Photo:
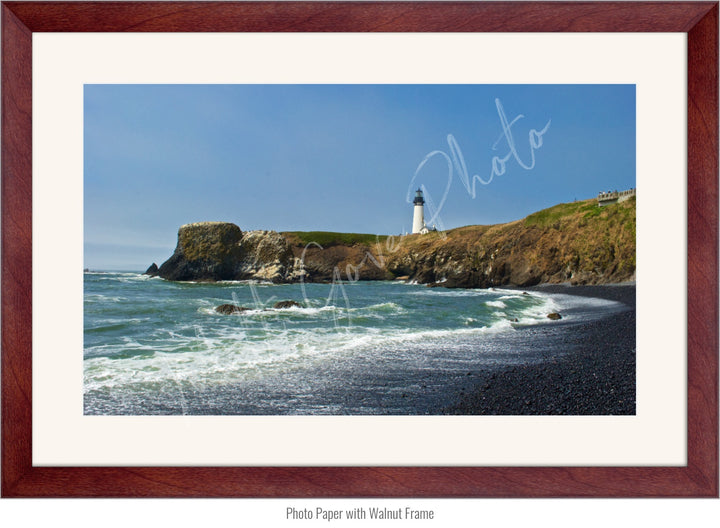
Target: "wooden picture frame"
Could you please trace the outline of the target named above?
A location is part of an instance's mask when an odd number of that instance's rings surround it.
[[[649,497],[718,497],[718,3],[572,2],[476,2],[364,3],[300,2],[286,3],[138,2],[2,2],[2,495],[6,497]],[[687,239],[688,256],[687,359],[687,465],[683,467],[33,467],[32,454],[32,34],[36,32],[680,32],[687,33],[688,54],[687,103],[688,150]]]

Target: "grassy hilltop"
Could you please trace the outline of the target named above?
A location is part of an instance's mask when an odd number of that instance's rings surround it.
[[[636,201],[634,197],[622,203],[600,207],[594,199],[558,205],[532,214],[524,219],[509,223],[487,226],[467,226],[446,231],[400,237],[324,232],[282,232],[296,257],[305,256],[305,265],[313,281],[332,280],[335,268],[342,279],[353,278],[372,280],[406,277],[419,282],[451,287],[486,287],[506,285],[528,286],[540,283],[572,282],[578,284],[614,283],[634,279],[636,242]],[[313,241],[324,248],[313,245],[305,247]]]
[[[385,242],[388,237],[387,235],[382,235],[315,231],[304,232],[299,231],[295,232],[283,232],[282,234],[291,244],[296,245],[318,244],[324,247],[339,246],[345,245],[350,246],[358,244],[369,246],[373,245],[378,241]]]

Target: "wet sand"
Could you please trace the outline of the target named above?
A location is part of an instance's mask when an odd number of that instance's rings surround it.
[[[611,314],[598,320],[573,324],[549,325],[526,329],[528,339],[541,339],[546,343],[544,353],[546,357],[545,361],[510,366],[492,371],[474,380],[472,386],[461,393],[456,404],[442,410],[443,414],[520,415],[635,415],[636,381],[636,339],[635,284],[592,286],[544,285],[524,290],[601,298],[620,302],[627,306],[627,310]],[[554,334],[547,340],[549,330]]]

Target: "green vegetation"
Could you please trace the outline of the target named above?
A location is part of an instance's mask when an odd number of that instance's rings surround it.
[[[445,276],[456,287],[487,287],[505,284],[530,285],[545,282],[569,282],[577,284],[622,282],[633,279],[636,265],[635,216],[636,201],[634,197],[620,203],[599,207],[595,199],[557,205],[530,215],[523,220],[491,226],[468,226],[448,231],[445,238],[433,240],[427,236],[409,237],[402,242],[401,250],[387,256],[390,271],[419,277],[428,283]]]
[[[396,276],[409,276],[421,283],[430,283],[446,278],[448,287],[488,287],[509,284],[524,286],[547,282],[570,282],[574,284],[592,284],[620,282],[633,279],[636,265],[636,224],[635,217],[636,201],[634,197],[620,203],[599,207],[596,199],[560,204],[532,214],[524,219],[504,224],[466,226],[443,232],[397,237],[391,247],[381,247],[384,265],[370,280],[386,280],[388,273]],[[323,246],[311,258],[317,268],[337,266],[341,269],[347,264],[363,261],[368,250],[374,254],[376,244],[386,242],[389,237],[366,234],[323,232],[283,232],[295,253],[313,242]],[[377,268],[369,265],[362,269],[365,277]]]
[[[525,220],[525,225],[530,226],[545,227],[552,226],[566,217],[580,213],[584,213],[585,218],[599,215],[603,208],[599,207],[595,199],[561,204],[539,211],[528,216]]]
[[[311,243],[315,243],[325,247],[340,245],[345,245],[350,246],[356,244],[371,245],[379,242],[383,242],[389,237],[386,235],[362,234],[318,231],[304,232],[298,231],[296,232],[283,232],[282,235],[286,237],[291,244],[304,246]]]

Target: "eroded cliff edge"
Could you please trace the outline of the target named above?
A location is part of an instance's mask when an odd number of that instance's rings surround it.
[[[446,287],[479,288],[498,286],[529,286],[541,283],[603,284],[635,280],[636,221],[635,208],[636,198],[621,203],[599,208],[595,199],[563,204],[535,213],[515,222],[490,226],[468,226],[444,232],[396,237],[324,232],[308,232],[242,231],[235,224],[220,222],[203,222],[180,227],[176,251],[158,270],[157,275],[168,280],[258,280],[277,282],[329,282],[335,280],[388,280],[402,278],[420,283]]]
[[[295,268],[293,254],[285,238],[275,231],[249,231],[243,233],[237,225],[225,222],[201,222],[181,226],[178,232],[178,242],[173,255],[158,268],[157,275],[167,280],[182,281],[259,280],[277,282],[288,282],[300,279],[293,275]]]

